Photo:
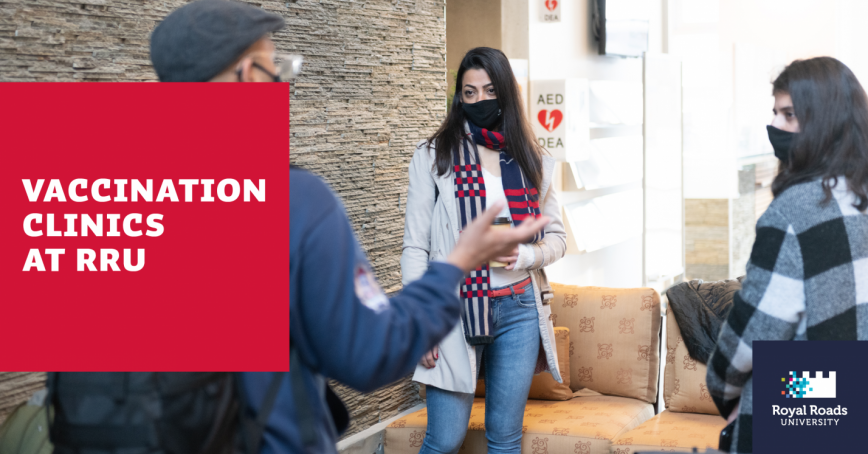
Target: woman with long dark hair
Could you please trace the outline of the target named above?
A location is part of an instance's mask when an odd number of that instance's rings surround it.
[[[720,334],[717,346],[710,358],[707,376],[709,391],[722,415],[731,422],[724,433],[731,433],[732,439],[722,436],[720,449],[735,453],[752,453],[752,342],[758,340],[868,340],[868,318],[859,303],[868,303],[868,136],[868,97],[850,69],[834,58],[821,57],[791,62],[772,84],[775,101],[773,122],[768,127],[769,137],[780,163],[779,173],[772,184],[774,199],[757,224],[756,237],[742,289],[735,295],[733,308]]]
[[[405,284],[419,277],[431,262],[449,254],[465,226],[488,205],[502,199],[509,203],[499,215],[505,228],[545,214],[553,221],[529,243],[521,245],[510,254],[470,272],[457,291],[465,304],[462,321],[439,346],[424,356],[413,379],[427,385],[428,427],[421,453],[457,453],[467,430],[479,369],[484,370],[486,397],[485,425],[489,453],[520,453],[524,409],[533,374],[546,370],[560,382],[549,301],[552,295],[543,268],[562,257],[566,248],[565,233],[557,200],[551,184],[555,161],[539,146],[524,113],[517,84],[506,56],[499,49],[475,48],[465,55],[459,67],[451,109],[436,134],[418,145],[410,165],[404,242],[401,266]]]

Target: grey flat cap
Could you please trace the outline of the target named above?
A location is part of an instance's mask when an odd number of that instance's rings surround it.
[[[270,32],[284,28],[284,19],[280,16],[246,4],[227,0],[197,0],[173,11],[156,27],[151,36],[150,49],[153,66],[161,82],[202,82],[210,80],[241,56],[246,49]]]

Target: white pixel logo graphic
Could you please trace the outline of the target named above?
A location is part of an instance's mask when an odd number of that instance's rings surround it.
[[[823,372],[819,371],[815,372],[815,377],[811,378],[809,372],[805,371],[802,372],[802,377],[797,377],[796,372],[791,370],[789,377],[780,379],[786,384],[786,390],[781,391],[781,394],[786,396],[786,398],[836,398],[836,371],[830,371],[827,378],[823,378]]]

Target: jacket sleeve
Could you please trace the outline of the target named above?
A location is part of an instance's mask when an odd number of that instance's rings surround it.
[[[727,418],[738,402],[743,388],[752,375],[752,342],[758,340],[792,340],[795,335],[804,331],[804,322],[805,300],[803,263],[800,246],[797,238],[786,219],[771,206],[757,223],[756,238],[747,267],[747,273],[741,290],[735,294],[732,308],[720,332],[717,343],[709,359],[706,379],[710,394],[723,417]]]
[[[431,252],[431,225],[435,201],[435,183],[431,173],[428,145],[420,144],[411,160],[409,170],[409,182],[405,218],[405,228],[401,261],[400,259],[403,286],[417,279],[424,273],[428,266],[429,256]]]
[[[455,290],[462,276],[461,270],[453,265],[439,262],[432,263],[419,280],[408,285],[384,307],[371,308],[357,296],[359,266],[357,260],[358,245],[342,206],[337,202],[305,235],[296,262],[300,274],[296,311],[291,312],[291,331],[293,339],[302,339],[298,344],[301,357],[313,370],[364,392],[370,391],[399,379],[412,371],[421,356],[450,332],[458,321],[460,306]],[[363,295],[371,290],[370,281],[364,281]]]
[[[532,245],[533,251],[533,263],[525,269],[538,269],[543,268],[552,264],[564,256],[566,249],[566,233],[561,214],[561,209],[554,188],[549,187],[545,195],[542,205],[541,213],[551,218],[551,222],[545,229],[545,234],[544,239]]]

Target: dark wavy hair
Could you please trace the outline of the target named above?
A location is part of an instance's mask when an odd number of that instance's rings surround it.
[[[772,185],[773,194],[777,196],[793,185],[820,178],[826,197],[823,203],[828,203],[832,197],[831,190],[837,183],[837,177],[842,176],[846,177],[848,187],[856,196],[855,207],[863,212],[868,206],[868,99],[864,90],[850,69],[838,60],[830,57],[820,57],[804,60],[797,60],[788,65],[773,83],[773,94],[786,93],[790,95],[800,129],[794,139],[788,164],[781,163],[780,170]]]
[[[545,151],[538,143],[523,110],[519,94],[519,87],[507,58],[500,50],[486,47],[478,47],[467,52],[463,59],[457,72],[456,87],[450,111],[438,130],[428,140],[428,144],[434,143],[438,175],[442,176],[452,171],[453,165],[453,150],[457,150],[463,139],[465,115],[460,107],[463,78],[466,71],[472,69],[480,69],[485,70],[492,82],[501,111],[501,120],[498,130],[505,131],[507,153],[517,161],[529,182],[539,191],[543,180],[542,155]]]

